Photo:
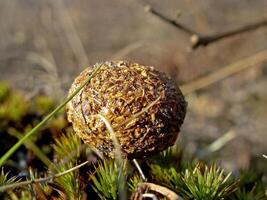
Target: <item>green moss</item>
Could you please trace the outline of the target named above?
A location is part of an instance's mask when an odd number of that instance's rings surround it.
[[[0,82],[0,102],[4,101],[7,96],[9,95],[10,89],[10,88],[7,83]]]
[[[7,96],[2,104],[1,102],[0,109],[0,118],[6,119],[14,121],[20,121],[22,117],[26,115],[28,111],[29,105],[27,101],[23,95],[19,92],[12,92],[8,97]]]
[[[41,95],[41,96],[34,97],[36,98],[34,99],[35,105],[35,109],[41,113],[42,114],[46,113],[52,110],[55,106],[55,102],[53,98],[48,96]]]
[[[55,164],[50,167],[50,172],[52,173],[56,172],[57,173],[63,172],[77,165],[79,159],[84,152],[81,147],[82,144],[80,139],[72,132],[74,131],[69,130],[66,135],[62,135],[60,138],[56,139],[55,140],[53,147],[55,153],[55,157],[57,161]],[[73,200],[80,199],[83,195],[83,184],[80,179],[79,177],[80,175],[79,170],[76,170],[58,178],[55,181],[56,184],[63,188],[65,194],[67,195],[68,199]]]
[[[54,129],[51,131],[56,130],[54,131],[59,131],[66,127],[67,127],[68,123],[65,117],[61,115],[57,116],[54,120],[53,119],[50,125],[50,129]]]
[[[103,162],[99,162],[99,164],[96,168],[95,176],[92,177],[92,183],[93,188],[98,195],[100,199],[106,199],[115,200],[119,199],[120,193],[120,187],[124,187],[125,186],[120,184],[121,176],[125,176],[126,178],[126,172],[124,167],[120,168],[115,160],[106,160]]]
[[[230,200],[262,200],[266,199],[266,175],[260,174],[256,172],[261,170],[246,171],[242,171],[239,178],[227,173],[216,164],[205,164],[189,158],[181,150],[181,145],[177,145],[144,161],[148,167],[144,170],[148,178],[148,182],[159,184],[171,189],[181,196],[186,200],[191,199],[198,200],[202,199],[209,200],[221,199]],[[125,189],[129,192],[129,196],[136,191],[138,183],[143,182],[136,170],[133,171],[125,169],[121,170],[114,160],[102,160],[95,168],[87,166],[80,170],[74,171],[54,180],[52,184],[57,187],[59,194],[69,199],[82,199],[87,190],[93,190],[97,193],[90,192],[97,196],[87,196],[91,199],[120,199],[120,184],[121,176],[124,176],[128,180]],[[63,172],[90,158],[94,161],[95,157],[90,153],[86,154],[86,152],[82,142],[68,125],[64,115],[62,113],[58,113],[43,131],[49,133],[54,137],[58,136],[62,129],[67,133],[54,140],[50,137],[48,142],[44,142],[44,138],[46,139],[47,134],[37,134],[31,137],[31,142],[40,144],[40,150],[47,155],[53,154],[53,164],[49,165],[48,175]],[[36,121],[46,113],[53,109],[55,105],[53,98],[45,96],[36,97],[31,105],[31,109],[29,111],[29,104],[24,95],[18,91],[12,90],[5,84],[0,83],[0,128],[3,140],[6,139],[6,135],[12,124],[20,132],[29,130]],[[9,199],[28,199],[32,198],[28,190],[30,187],[24,187],[19,189],[8,191]],[[7,174],[0,172],[0,187],[11,183],[17,179],[8,179]],[[49,195],[54,189],[47,185]],[[262,165],[266,165],[266,159],[263,158]],[[0,199],[4,197],[2,192]],[[258,166],[260,163],[253,163]],[[88,177],[83,175],[88,173]],[[265,169],[264,166],[259,169]]]

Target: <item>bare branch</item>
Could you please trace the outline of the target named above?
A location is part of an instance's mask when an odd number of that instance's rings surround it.
[[[246,32],[257,29],[264,26],[267,26],[267,19],[265,19],[249,24],[243,25],[245,26],[235,28],[231,30],[219,33],[209,34],[204,35],[204,34],[199,33],[196,31],[187,26],[180,23],[168,17],[154,8],[150,5],[145,2],[140,0],[141,1],[138,0],[139,3],[144,6],[144,10],[152,14],[157,17],[164,22],[171,25],[185,33],[185,34],[189,35],[190,39],[190,45],[191,49],[195,49],[201,46],[206,46],[210,44],[218,41],[222,39],[237,35]]]
[[[265,26],[267,26],[267,19],[263,19],[263,20],[249,24],[227,31],[210,35],[203,36],[199,35],[192,35],[190,39],[191,45],[192,48],[195,49],[200,46],[206,46],[210,44],[218,41],[222,39],[237,35],[242,33],[258,29],[259,28]]]
[[[150,5],[146,5],[144,8],[146,12],[150,12],[152,14],[156,16],[165,22],[181,30],[185,33],[191,35],[198,35],[195,31],[184,25],[174,20],[169,18],[161,13],[155,9]]]

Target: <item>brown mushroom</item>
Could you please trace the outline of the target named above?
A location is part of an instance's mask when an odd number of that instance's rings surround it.
[[[163,73],[149,66],[145,66],[135,63],[129,63],[121,61],[115,62],[103,62],[100,69],[90,82],[67,104],[67,113],[68,119],[73,125],[74,130],[83,140],[88,145],[99,150],[105,154],[112,157],[114,156],[114,145],[103,121],[96,117],[99,113],[108,120],[113,128],[117,139],[121,147],[122,154],[130,159],[144,157],[153,153],[161,151],[174,144],[179,132],[185,117],[187,104],[182,93],[172,80]],[[70,94],[74,92],[87,78],[96,66],[86,68],[75,80],[70,89]]]

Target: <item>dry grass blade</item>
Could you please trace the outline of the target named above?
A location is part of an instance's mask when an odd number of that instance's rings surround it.
[[[141,42],[136,42],[134,43],[133,43],[123,48],[116,53],[112,56],[111,60],[116,60],[120,59],[124,57],[130,53],[148,44]]]
[[[42,151],[37,145],[30,140],[27,140],[24,144],[26,147],[27,148],[33,151],[38,158],[47,166],[49,166],[53,163],[50,160]],[[23,134],[19,133],[16,129],[12,128],[9,128],[8,130],[9,134],[19,139],[21,139],[23,136]]]
[[[43,69],[46,73],[37,74],[37,76],[38,80],[42,79],[47,81],[46,82],[54,89],[50,92],[54,91],[53,96],[54,94],[57,99],[61,99],[64,94],[61,84],[60,79],[55,61],[51,53],[49,51],[49,58],[46,58],[46,57],[34,52],[29,52],[26,57],[28,61],[35,65]]]
[[[122,173],[123,169],[124,168],[123,164],[123,160],[122,155],[121,146],[112,127],[110,123],[103,115],[99,114],[97,116],[104,122],[107,129],[111,137],[111,139],[114,145],[114,148],[115,158],[117,162],[121,172]],[[119,185],[119,194],[121,199],[126,199],[126,192],[124,188],[126,182],[125,178],[123,175],[123,174],[120,176]]]
[[[147,179],[144,174],[141,167],[136,159],[133,159],[133,162],[137,169],[143,180],[143,181],[147,181]]]
[[[133,115],[128,119],[126,120],[122,123],[114,127],[114,131],[115,130],[120,127],[131,122],[133,120],[137,118],[146,112],[152,107],[159,101],[161,97],[159,96],[157,99],[152,102],[147,106],[139,112]]]
[[[121,146],[112,127],[110,123],[103,115],[99,114],[97,116],[104,122],[107,129],[111,137],[111,139],[114,145],[115,149],[115,158],[116,156],[118,160],[116,160],[120,163],[122,163]]]
[[[223,135],[217,139],[205,148],[198,153],[200,157],[202,157],[212,153],[219,150],[224,146],[231,141],[237,136],[235,132],[236,131],[230,130]]]
[[[196,91],[203,88],[220,81],[234,74],[253,66],[255,66],[261,63],[266,60],[267,60],[267,50],[264,50],[249,57],[232,64],[226,66],[208,75],[191,82],[183,85],[182,84],[181,89],[185,95]]]

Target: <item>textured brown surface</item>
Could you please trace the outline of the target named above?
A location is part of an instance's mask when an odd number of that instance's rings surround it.
[[[113,128],[122,150],[125,155],[130,158],[135,157],[143,157],[154,152],[161,151],[174,144],[180,129],[181,124],[183,123],[186,111],[186,103],[181,92],[175,85],[173,81],[164,74],[156,70],[152,67],[144,66],[137,64],[131,64],[121,61],[117,62],[105,62],[90,83],[78,94],[77,94],[67,106],[68,119],[73,125],[75,132],[90,146],[96,148],[107,155],[113,156],[113,145],[105,125],[96,115],[101,114],[109,121]],[[84,82],[93,69],[89,67],[84,70],[75,80],[71,87],[70,92],[71,93]],[[153,103],[158,99],[154,105],[142,114],[135,118],[132,117]]]

